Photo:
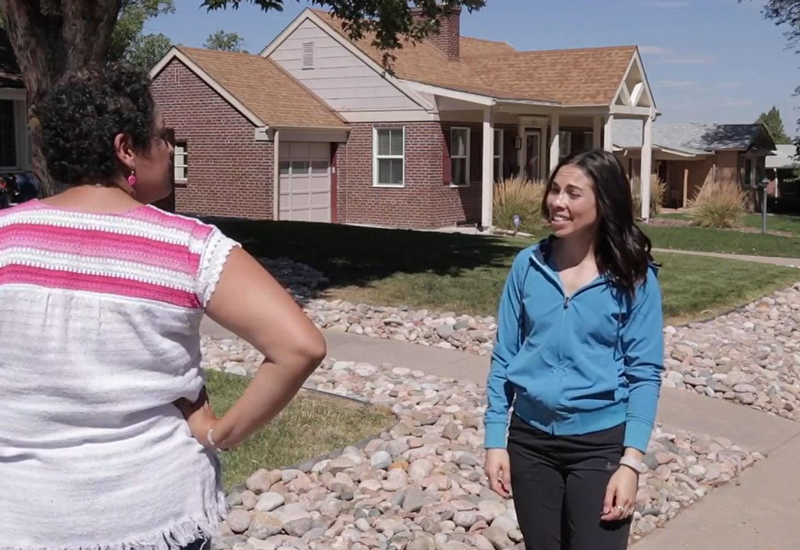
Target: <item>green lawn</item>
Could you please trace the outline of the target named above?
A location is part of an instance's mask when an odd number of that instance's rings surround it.
[[[320,456],[330,451],[343,448],[388,429],[397,421],[390,410],[311,392],[301,392],[295,400],[269,425],[235,450],[221,454],[226,488],[242,482],[259,468],[274,469],[288,466]],[[218,416],[227,411],[244,391],[250,379],[238,376],[208,371],[208,390],[211,403]]]
[[[664,296],[664,313],[670,323],[678,323],[705,317],[745,303],[777,289],[784,288],[800,280],[800,270],[759,264],[702,257],[661,253],[655,258],[662,266],[659,276]],[[430,273],[398,273],[374,283],[367,288],[352,286],[333,291],[333,296],[359,302],[387,305],[406,305],[417,308],[427,308],[482,315],[495,315],[497,302],[510,262],[506,267],[477,268],[462,276],[437,275]]]
[[[381,305],[398,305],[475,314],[494,315],[502,285],[516,253],[531,242],[524,239],[377,229],[335,225],[280,222],[234,222],[219,224],[227,234],[243,242],[248,250],[257,255],[273,257],[285,256],[318,268],[332,280],[327,296]],[[733,307],[800,280],[800,271],[791,268],[683,255],[659,254],[657,260],[662,263],[661,278],[665,300],[665,313],[671,322],[699,318]],[[663,240],[655,242],[657,246],[664,246]]]
[[[767,227],[768,231],[772,231],[789,233],[800,236],[800,216],[778,215],[768,215]],[[743,224],[747,227],[755,228],[760,230],[762,226],[762,219],[760,214],[747,214],[743,220]],[[687,214],[679,213],[670,213],[668,214],[660,214],[658,218],[690,220],[691,219]]]
[[[761,256],[795,258],[800,258],[800,236],[794,237],[726,230],[695,227],[678,227],[656,226],[644,226],[644,230],[652,240],[654,247],[658,248]]]

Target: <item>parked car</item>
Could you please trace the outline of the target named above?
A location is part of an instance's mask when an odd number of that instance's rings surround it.
[[[22,172],[18,173],[8,173],[0,176],[0,208],[5,208],[28,201],[37,197],[41,187],[37,178],[30,172]]]

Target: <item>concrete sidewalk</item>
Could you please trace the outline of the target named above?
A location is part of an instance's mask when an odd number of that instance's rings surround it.
[[[680,390],[663,388],[659,406],[658,420],[668,427],[729,438],[740,446],[766,454],[778,448],[800,432],[800,424],[745,407]],[[410,343],[325,331],[329,357],[339,360],[371,363],[377,365],[388,362],[397,367],[403,367],[458,380],[484,384],[488,373],[490,358],[462,352],[439,349]]]
[[[713,491],[696,505],[635,545],[635,550],[783,550],[787,549],[800,550],[800,470],[797,466],[800,455],[800,423],[783,419],[749,408],[679,390],[663,388],[659,405],[658,420],[666,429],[683,429],[727,438],[746,449],[759,451],[769,457],[744,473],[739,481]],[[338,360],[365,362],[377,365],[386,363],[458,380],[484,384],[489,366],[489,358],[466,353],[362,336],[325,331],[329,357]],[[206,318],[201,327],[204,333],[218,337],[230,337],[229,333]]]
[[[657,253],[681,254],[685,255],[702,256],[715,258],[735,260],[781,266],[794,267],[800,267],[800,258],[769,257],[706,252],[655,248],[652,252]]]

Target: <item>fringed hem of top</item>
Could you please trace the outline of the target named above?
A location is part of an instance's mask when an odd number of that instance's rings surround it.
[[[107,544],[99,543],[88,543],[75,546],[6,546],[0,545],[0,550],[179,550],[183,547],[202,539],[209,539],[218,534],[218,524],[225,516],[227,510],[223,493],[218,496],[216,505],[205,510],[205,517],[187,519],[169,527],[163,531],[151,534],[141,538]]]

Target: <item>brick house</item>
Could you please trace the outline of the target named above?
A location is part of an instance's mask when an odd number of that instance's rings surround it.
[[[688,124],[654,124],[652,141],[653,170],[666,185],[665,207],[684,209],[706,182],[729,183],[743,187],[748,192],[750,207],[754,207],[759,201],[756,185],[765,178],[767,157],[774,155],[777,147],[766,128],[761,124],[710,124],[692,123]],[[635,178],[639,177],[639,160],[642,141],[637,128],[625,120],[615,126],[614,141],[615,151],[630,175]]]
[[[651,170],[652,123],[658,113],[636,46],[570,50],[517,52],[509,44],[460,37],[460,11],[444,18],[440,34],[415,46],[410,43],[396,53],[392,75],[381,68],[382,53],[372,46],[373,36],[355,42],[348,39],[340,23],[325,12],[306,9],[257,56],[176,47],[152,71],[155,98],[176,135],[176,210],[191,214],[270,219],[304,220],[414,228],[433,228],[461,224],[492,225],[492,194],[496,181],[513,175],[542,180],[563,155],[592,147],[612,149],[615,120],[628,119],[637,124],[644,144],[638,160],[644,173]],[[643,218],[649,217],[649,201],[643,201]]]

